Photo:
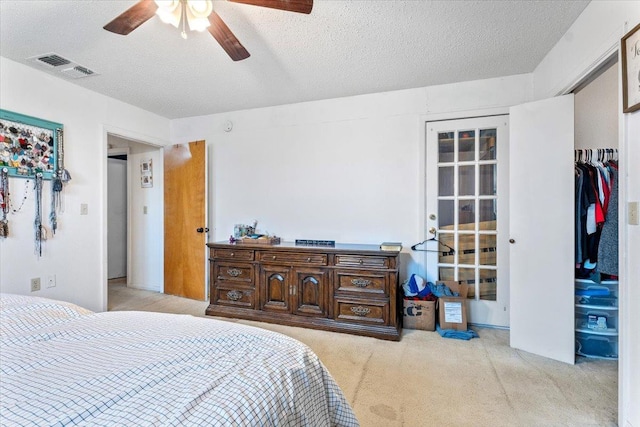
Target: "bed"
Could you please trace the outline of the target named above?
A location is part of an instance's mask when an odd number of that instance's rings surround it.
[[[95,313],[69,303],[36,297],[0,294],[0,426],[82,425],[125,426],[246,426],[358,426],[357,419],[339,387],[315,354],[304,344],[281,334],[235,323],[183,315],[143,312],[117,312]]]

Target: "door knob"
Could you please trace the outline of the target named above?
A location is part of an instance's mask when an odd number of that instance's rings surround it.
[[[509,239],[509,243],[514,244],[515,242],[515,240],[513,239]]]
[[[200,227],[195,230],[199,233],[208,232],[209,230],[209,229],[205,227],[205,228]]]

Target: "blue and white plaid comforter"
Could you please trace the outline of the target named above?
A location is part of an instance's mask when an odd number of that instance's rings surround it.
[[[357,421],[342,392],[316,355],[302,343],[277,333],[228,322],[182,315],[142,312],[120,312],[94,313],[68,303],[41,298],[4,294],[0,300],[0,426],[63,426],[70,425],[107,426],[358,426]]]

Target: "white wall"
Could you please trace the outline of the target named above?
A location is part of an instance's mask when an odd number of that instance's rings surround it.
[[[55,237],[44,243],[43,257],[38,258],[34,253],[33,228],[34,197],[30,196],[21,214],[9,216],[12,237],[0,240],[0,291],[30,295],[29,279],[33,277],[46,277],[54,273],[57,277],[57,287],[46,289],[31,294],[74,302],[93,310],[106,309],[106,272],[104,268],[106,261],[106,156],[105,128],[115,129],[136,134],[151,141],[164,141],[169,131],[169,120],[99,94],[4,58],[0,56],[0,108],[64,124],[65,138],[65,164],[73,179],[63,190],[64,212],[58,217],[59,228]],[[44,186],[44,217],[48,217],[49,209],[50,186],[48,181]],[[12,194],[21,194],[24,180],[10,179]],[[80,216],[80,203],[88,203],[88,215]]]
[[[204,138],[209,146],[209,223],[214,240],[227,240],[235,223],[258,221],[258,228],[291,241],[297,238],[328,239],[340,242],[378,244],[383,241],[402,241],[407,254],[411,245],[423,240],[424,142],[424,122],[427,117],[476,115],[480,109],[496,109],[527,101],[530,97],[530,75],[522,75],[495,79],[335,99],[182,119],[172,121],[172,143],[183,143]],[[405,254],[402,277],[409,272],[420,272],[421,267]],[[233,130],[225,133],[223,126],[228,119],[233,123]]]
[[[640,200],[640,171],[637,166],[640,162],[640,113],[625,114],[620,121],[620,148],[621,168],[619,209],[620,217],[620,238],[621,256],[626,265],[620,276],[620,307],[619,414],[619,425],[627,427],[640,426],[640,350],[639,296],[640,268],[637,262],[640,257],[640,231],[637,226],[627,225],[627,206],[629,202]],[[569,88],[606,58],[617,50],[622,36],[640,22],[640,1],[592,1],[563,37],[537,67],[533,74],[535,98],[554,96],[564,89]],[[618,109],[620,115],[622,110],[620,103]]]
[[[129,277],[129,286],[136,288],[162,292],[164,288],[164,273],[163,269],[164,249],[164,243],[163,234],[164,226],[162,153],[159,148],[137,144],[132,147],[129,159],[132,174],[131,187],[131,225],[132,235],[130,248],[131,252],[131,277]],[[153,188],[141,188],[141,171],[140,164],[142,160],[146,161],[151,160],[153,165]],[[146,205],[148,213],[143,213]]]
[[[640,2],[634,0],[630,1],[624,1],[594,0],[588,5],[570,28],[534,70],[533,76],[534,92],[535,99],[542,99],[554,96],[564,92],[575,84],[579,78],[584,77],[604,59],[615,53],[619,41],[624,31],[626,22],[638,22],[640,18]]]
[[[619,117],[618,76],[619,70],[617,62],[609,68],[575,95],[575,149],[618,148],[619,144]]]
[[[627,269],[621,273],[626,279],[626,298],[622,303],[621,312],[623,327],[621,327],[621,339],[624,344],[625,359],[620,361],[620,387],[625,390],[624,398],[620,402],[620,410],[628,424],[618,423],[624,427],[640,426],[640,262],[640,225],[627,225],[625,240],[621,242],[626,250]],[[625,162],[621,166],[626,173],[626,184],[627,189],[625,197],[626,202],[640,202],[640,136],[640,110],[634,113],[626,114],[624,118],[624,127],[627,137]],[[619,208],[621,224],[627,223],[627,207],[625,202]]]

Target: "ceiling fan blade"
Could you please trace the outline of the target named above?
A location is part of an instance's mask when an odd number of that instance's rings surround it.
[[[154,0],[140,0],[140,1],[107,24],[103,28],[108,31],[123,35],[127,35],[152,17],[153,17],[157,9],[157,6]]]
[[[212,12],[208,18],[211,25],[207,28],[211,34],[228,54],[233,61],[239,61],[247,58],[251,55],[247,51],[216,12]]]
[[[313,5],[313,0],[228,0],[234,2],[247,4],[282,10],[288,11],[308,14],[311,12]]]

